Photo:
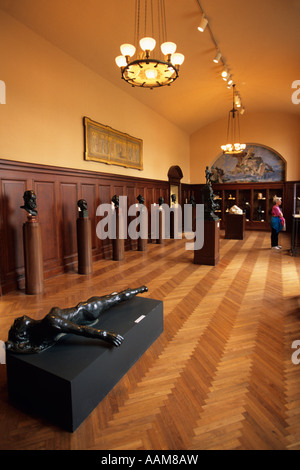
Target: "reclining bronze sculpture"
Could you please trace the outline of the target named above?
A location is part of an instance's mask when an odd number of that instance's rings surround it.
[[[124,339],[121,335],[92,327],[90,326],[98,320],[102,313],[121,302],[132,299],[136,295],[149,291],[145,285],[134,289],[129,288],[125,290],[100,297],[91,297],[87,301],[79,303],[75,307],[62,309],[54,306],[47,315],[42,320],[35,320],[27,316],[20,317],[15,320],[9,331],[8,338],[6,345],[6,350],[18,353],[39,353],[52,346],[58,341],[61,336],[69,333],[81,336],[103,340],[115,346],[120,346]]]

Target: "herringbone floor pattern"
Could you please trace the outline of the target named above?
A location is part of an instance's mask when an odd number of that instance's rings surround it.
[[[152,450],[253,449],[300,449],[300,365],[293,364],[291,344],[300,338],[300,258],[289,256],[290,240],[288,233],[280,235],[283,248],[280,252],[270,250],[270,233],[247,232],[243,241],[224,239],[223,232],[220,242],[220,261],[216,267],[193,265],[193,252],[185,250],[185,240],[167,240],[164,245],[149,244],[147,252],[127,251],[124,263],[105,260],[95,263],[93,276],[80,276],[75,272],[46,281],[46,292],[39,296],[27,296],[20,292],[8,294],[0,299],[0,340],[6,340],[8,330],[14,318],[26,313],[37,318],[45,315],[52,306],[69,307],[93,295],[101,295],[130,286],[147,285],[149,290],[146,296],[164,301],[164,332],[73,434],[63,431],[39,418],[28,416],[9,404],[6,388],[5,366],[0,366],[0,449],[82,449],[97,450],[137,449]]]

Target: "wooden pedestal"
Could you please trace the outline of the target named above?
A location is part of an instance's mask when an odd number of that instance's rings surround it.
[[[119,208],[115,208],[116,214],[116,239],[113,239],[112,243],[113,247],[113,260],[117,261],[121,261],[124,260],[124,239],[120,237],[120,228],[123,229],[123,221],[122,214]]]
[[[163,232],[163,211],[161,210],[159,210],[159,214],[158,221],[159,224],[158,229],[158,238],[156,239],[156,243],[158,244],[162,244],[164,243]]]
[[[225,219],[225,238],[228,239],[241,239],[241,241],[244,237],[245,231],[245,214],[226,214]]]
[[[138,251],[146,251],[147,249],[148,239],[146,239],[138,238]]]
[[[90,274],[93,272],[92,259],[92,250],[91,227],[91,220],[87,217],[78,217],[77,220],[77,235],[78,257],[78,274]]]
[[[37,221],[36,217],[28,217],[27,222],[23,224],[23,238],[24,254],[25,276],[25,293],[30,295],[41,294],[44,290],[43,260],[42,247],[42,241],[40,224]]]
[[[194,251],[194,264],[210,265],[214,265],[218,264],[219,260],[219,249],[220,227],[220,220],[215,221],[205,220],[204,223],[204,242],[203,247],[199,250]]]

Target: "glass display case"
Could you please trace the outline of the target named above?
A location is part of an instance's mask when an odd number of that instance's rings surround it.
[[[293,214],[300,214],[300,183],[295,183],[294,186],[294,197],[293,210]]]
[[[284,184],[280,183],[252,184],[228,184],[213,184],[213,192],[215,196],[215,200],[219,205],[218,212],[214,211],[217,216],[221,219],[221,228],[225,228],[225,217],[232,206],[237,205],[245,214],[245,223],[246,229],[261,230],[270,230],[270,220],[272,208],[274,204],[273,200],[274,196],[282,197],[282,207],[284,212]],[[300,182],[295,191],[295,205],[300,217]]]
[[[246,218],[246,221],[250,221],[252,217],[251,216],[251,189],[245,189],[247,190],[239,189],[238,194],[238,204],[236,205],[242,209],[245,214]]]
[[[266,203],[267,199],[266,194],[266,190],[263,189],[253,190],[253,221],[264,222],[266,221],[266,207],[267,207]]]
[[[229,212],[230,208],[234,205],[236,205],[236,191],[230,190],[226,190],[224,191],[225,195],[225,207],[224,205],[225,212]]]
[[[295,183],[294,186],[293,204],[292,223],[291,249],[292,256],[296,256],[300,251],[300,238],[299,234],[300,230],[299,226],[300,224],[300,183]]]
[[[214,191],[214,200],[217,205],[218,203],[218,208],[214,210],[214,213],[218,216],[221,221],[222,219],[222,214],[223,198],[222,191],[220,191],[216,190],[218,191]]]

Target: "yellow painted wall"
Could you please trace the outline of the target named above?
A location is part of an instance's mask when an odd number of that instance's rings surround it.
[[[220,153],[220,146],[226,140],[227,118],[217,121],[202,128],[189,137],[186,133],[60,50],[0,10],[0,26],[1,58],[0,79],[6,82],[6,105],[0,105],[0,158],[95,171],[166,180],[169,167],[178,164],[183,172],[183,183],[203,183],[205,179],[205,167],[212,164]],[[281,154],[287,162],[287,180],[300,180],[300,120],[298,116],[291,114],[261,112],[252,113],[247,111],[241,118],[241,136],[243,141],[266,145]],[[94,120],[128,134],[143,139],[144,170],[140,171],[116,166],[84,161],[83,155],[84,148],[82,116],[87,116]]]
[[[286,181],[300,180],[300,117],[293,114],[273,113],[264,112],[256,113],[249,113],[246,111],[244,115],[240,117],[240,126],[241,140],[245,143],[255,143],[264,145],[273,149],[281,155],[286,160],[287,166]],[[191,183],[205,183],[205,167],[211,165],[221,153],[220,146],[226,143],[227,125],[227,119],[223,119],[217,121],[202,128],[190,136],[191,168]]]
[[[46,41],[29,29],[6,14],[0,11],[0,32],[1,58],[0,79],[6,83],[6,104],[0,105],[0,158],[35,163],[148,178],[167,180],[167,174],[171,165],[180,165],[184,176],[181,182],[189,182],[189,136],[171,123],[114,86],[89,69]],[[84,116],[128,134],[143,139],[144,170],[141,171],[93,162],[88,162],[83,159],[84,145],[82,120]]]

